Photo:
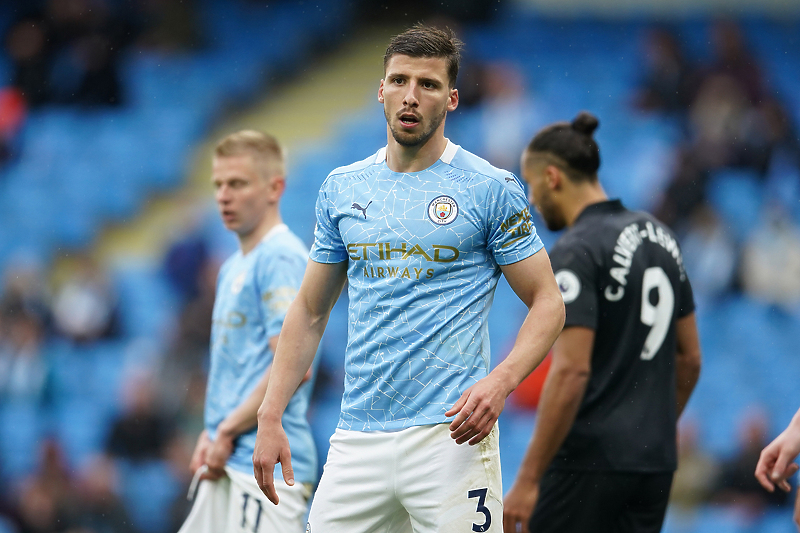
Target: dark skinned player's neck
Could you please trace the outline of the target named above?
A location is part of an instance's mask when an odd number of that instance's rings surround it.
[[[571,227],[580,214],[589,206],[600,202],[607,201],[608,197],[602,187],[599,183],[593,183],[578,187],[572,199],[564,209],[565,220],[568,227]]]

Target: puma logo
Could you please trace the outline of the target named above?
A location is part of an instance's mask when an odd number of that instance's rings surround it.
[[[353,209],[357,209],[361,211],[364,215],[365,221],[367,218],[366,211],[371,204],[372,202],[371,200],[365,207],[361,207],[359,204],[354,202],[351,207]]]
[[[514,178],[509,177],[505,177],[505,181],[508,182],[513,182],[515,181]]]

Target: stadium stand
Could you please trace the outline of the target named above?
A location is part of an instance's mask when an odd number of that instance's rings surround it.
[[[0,169],[0,273],[26,265],[62,264],[64,255],[90,249],[101,240],[108,226],[127,225],[141,215],[156,196],[179,205],[178,189],[208,177],[193,158],[226,119],[225,130],[245,124],[271,129],[276,125],[262,109],[231,121],[226,112],[281,93],[284,78],[323,49],[341,42],[355,23],[352,4],[343,1],[277,2],[268,8],[246,1],[201,0],[194,3],[203,46],[177,51],[129,44],[120,55],[119,68],[124,104],[110,108],[49,104],[29,109],[12,146],[13,157]],[[492,123],[505,119],[505,132],[521,131],[508,150],[518,154],[529,135],[542,125],[587,108],[601,118],[598,140],[604,157],[600,177],[608,192],[635,208],[656,210],[673,179],[677,152],[688,142],[686,118],[673,112],[643,111],[633,105],[647,59],[644,44],[653,24],[648,20],[552,19],[507,6],[490,21],[465,24],[460,30],[467,46],[467,64],[479,81],[475,102],[448,116],[448,137],[480,155],[491,150]],[[202,405],[194,395],[193,372],[203,373],[202,357],[177,346],[187,302],[166,279],[159,263],[151,258],[114,263],[109,268],[118,307],[118,332],[87,343],[70,342],[53,333],[46,312],[42,316],[49,335],[40,352],[48,374],[46,397],[10,398],[0,390],[0,532],[17,532],[17,495],[42,466],[40,447],[47,437],[56,438],[73,481],[94,456],[104,453],[112,421],[123,411],[122,386],[138,368],[178,368],[186,393],[171,399],[165,417],[192,441]],[[764,410],[771,437],[785,425],[800,404],[796,378],[800,373],[796,339],[800,339],[800,301],[779,305],[747,293],[735,279],[720,291],[704,296],[698,314],[704,357],[703,373],[686,415],[699,422],[699,445],[720,461],[736,454],[738,424],[752,406]],[[385,135],[381,112],[370,89],[339,111],[335,129],[307,135],[299,124],[289,133],[291,179],[283,204],[285,218],[302,239],[312,240],[314,192],[331,169],[376,151]],[[800,168],[796,153],[786,150],[775,153],[765,171],[729,165],[710,170],[700,201],[713,210],[731,241],[736,259],[774,205],[782,206],[794,227],[800,225]],[[176,446],[140,463],[116,458],[124,482],[117,489],[139,533],[172,531],[185,492],[187,459]],[[783,103],[793,129],[800,120],[800,18],[778,21],[752,17],[739,21],[746,40],[762,69],[764,83]],[[346,331],[346,301],[338,302],[323,341],[321,375],[310,414],[322,464],[337,417]],[[766,507],[753,516],[711,500],[690,516],[669,515],[665,532],[791,532],[791,510]],[[500,419],[504,481],[512,480],[532,430],[535,413],[510,406]],[[504,282],[500,284],[489,324],[495,358],[501,358],[522,320],[524,309]],[[678,20],[670,26],[693,62],[711,62],[708,36],[712,20]],[[202,199],[194,230],[210,250],[211,263],[230,249],[231,243]],[[522,92],[510,94],[479,75],[483,73],[517,73]],[[371,45],[348,49],[348,62],[363,70],[364,57],[379,57]],[[0,55],[0,80],[11,81],[15,69],[7,52]],[[0,30],[11,29],[16,12],[5,2],[0,9]],[[687,218],[677,227],[684,236],[693,231]],[[547,247],[556,236],[539,227]],[[283,111],[301,113],[301,99]],[[508,105],[525,113],[503,113]],[[287,90],[305,94],[299,85]]]

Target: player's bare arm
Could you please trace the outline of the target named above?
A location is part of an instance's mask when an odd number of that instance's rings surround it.
[[[536,505],[539,484],[547,468],[566,437],[574,422],[590,377],[591,357],[595,335],[594,330],[583,327],[567,327],[553,345],[553,359],[543,389],[538,411],[535,431],[514,483],[504,499],[504,532],[516,532],[518,525],[527,533],[528,521]]]
[[[506,398],[530,372],[538,366],[547,354],[563,326],[565,318],[564,304],[553,274],[546,250],[542,249],[533,255],[521,261],[501,267],[511,287],[529,309],[528,313],[510,353],[488,376],[469,388],[445,415],[455,417],[450,425],[451,436],[459,445],[467,442],[471,445],[476,444],[489,434],[504,406]]]
[[[210,441],[205,457],[205,463],[208,467],[208,471],[200,478],[214,480],[224,476],[224,468],[235,447],[236,438],[257,426],[257,412],[265,395],[269,379],[271,366],[264,372],[261,379],[249,396],[221,422],[217,428],[215,440]],[[275,353],[279,336],[273,336],[269,341],[270,349]],[[312,370],[310,366],[301,383],[308,381],[311,377]]]
[[[785,430],[762,450],[755,472],[755,476],[763,487],[770,492],[774,491],[776,485],[787,493],[792,489],[786,480],[797,472],[798,466],[794,461],[800,453],[800,410],[798,410]],[[795,506],[795,522],[800,526],[798,519],[798,507],[800,503],[799,498]]]
[[[261,379],[249,396],[218,425],[216,438],[212,443],[207,455],[206,463],[209,471],[202,479],[216,479],[224,474],[224,468],[228,459],[233,452],[235,439],[239,436],[257,426],[257,413],[265,395],[269,380],[271,365],[264,373]],[[270,348],[275,354],[279,336],[273,336],[269,341]],[[311,377],[312,369],[310,366],[300,384],[308,381]]]
[[[695,314],[692,313],[676,321],[677,351],[676,355],[677,403],[677,416],[680,417],[698,381],[701,367],[701,354]]]
[[[324,264],[309,261],[299,292],[288,310],[274,356],[271,372],[273,378],[269,381],[263,401],[257,413],[258,429],[253,459],[256,481],[268,499],[277,505],[279,500],[274,486],[273,473],[275,464],[281,463],[284,480],[289,485],[295,484],[291,463],[291,454],[286,435],[281,424],[282,415],[292,395],[300,384],[311,365],[332,309],[342,290],[346,279],[347,262]]]

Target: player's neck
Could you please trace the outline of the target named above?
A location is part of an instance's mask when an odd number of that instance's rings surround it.
[[[601,202],[607,201],[608,197],[599,182],[582,186],[576,189],[575,193],[568,204],[564,206],[564,213],[567,226],[571,227],[583,211],[589,206]]]
[[[406,146],[399,144],[389,132],[386,156],[386,163],[390,170],[397,172],[416,172],[424,170],[433,165],[442,155],[447,145],[447,140],[444,136],[443,129],[435,133],[428,141],[421,145],[417,146]]]
[[[258,244],[273,228],[283,222],[277,209],[267,211],[260,223],[253,231],[246,235],[238,235],[241,253],[246,255],[255,248]]]

